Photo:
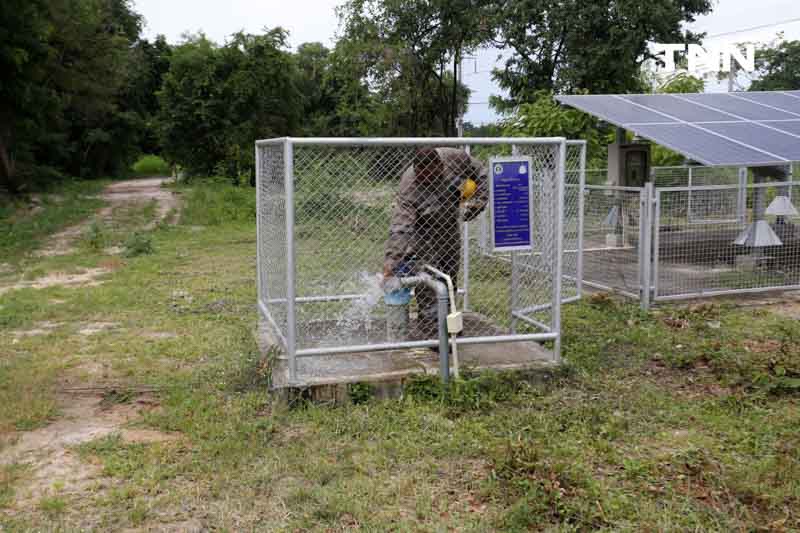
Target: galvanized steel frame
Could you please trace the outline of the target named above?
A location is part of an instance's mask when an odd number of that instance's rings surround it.
[[[351,294],[298,297],[296,291],[296,267],[294,175],[294,146],[380,147],[403,146],[442,146],[465,147],[480,145],[516,145],[520,146],[547,145],[558,147],[558,162],[555,179],[555,222],[553,249],[552,281],[551,324],[545,324],[512,309],[512,317],[521,319],[542,329],[541,333],[470,337],[459,337],[456,343],[460,345],[505,342],[540,341],[553,341],[553,363],[561,362],[561,304],[563,256],[563,222],[565,170],[567,140],[561,137],[541,138],[284,138],[255,141],[257,208],[261,212],[263,200],[261,196],[262,176],[259,147],[281,146],[283,150],[286,233],[286,249],[278,252],[286,252],[286,298],[270,298],[262,282],[265,267],[260,245],[265,231],[259,218],[257,234],[258,309],[280,341],[289,362],[289,381],[294,383],[298,382],[298,359],[304,357],[437,346],[437,342],[432,340],[396,342],[360,345],[297,349],[297,303],[324,302],[357,299],[363,295]],[[269,308],[270,303],[285,303],[287,312],[285,336]],[[581,191],[585,174],[585,141],[571,141],[572,144],[581,144]],[[468,280],[463,294],[466,309],[469,304]],[[579,266],[577,283],[580,291],[581,277]],[[469,275],[468,258],[465,267],[465,275]],[[469,240],[465,238],[465,247],[469,246]],[[579,262],[582,255],[579,250]]]

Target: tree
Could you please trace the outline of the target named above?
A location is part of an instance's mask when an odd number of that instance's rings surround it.
[[[169,68],[172,49],[163,35],[159,35],[153,42],[146,40],[137,40],[131,51],[131,61],[128,73],[128,80],[122,93],[122,100],[128,108],[140,116],[144,125],[138,149],[145,153],[156,153],[160,152],[156,119],[159,109],[157,94],[163,83],[163,79]]]
[[[132,11],[129,0],[57,0],[51,3],[51,18],[54,29],[49,42],[58,55],[48,65],[51,86],[59,94],[62,106],[59,117],[52,117],[60,126],[60,151],[51,163],[72,176],[95,177],[124,173],[135,156],[143,123],[141,117],[129,108],[124,96],[124,90],[130,78],[131,50],[139,35],[142,23],[141,16]],[[41,151],[52,150],[54,139],[50,139],[49,146],[42,146]],[[46,153],[42,152],[39,159],[47,159]]]
[[[47,76],[46,63],[51,50],[47,43],[50,31],[47,4],[44,0],[7,0],[0,12],[0,102],[0,186],[13,193],[19,192],[24,186],[24,171],[19,168],[31,163],[33,156],[32,140],[47,111],[56,104],[56,97],[43,86]]]
[[[455,119],[466,109],[467,89],[458,83],[458,70],[464,53],[473,49],[488,38],[483,13],[488,11],[488,2],[477,0],[349,0],[340,11],[344,33],[336,49],[354,59],[350,65],[358,83],[365,83],[375,95],[374,105],[385,134],[416,135],[454,135]]]
[[[800,90],[800,40],[793,41],[782,41],[777,46],[764,49],[757,55],[756,62],[758,77],[751,85],[749,90],[754,91],[787,90]]]
[[[552,93],[542,91],[536,95],[532,102],[519,104],[502,124],[502,130],[503,136],[547,137],[554,136],[564,137],[568,139],[582,139],[587,140],[588,168],[605,165],[605,148],[610,139],[607,133],[599,128],[598,121],[590,115],[578,110],[560,105],[553,97]]]
[[[695,35],[682,33],[681,23],[693,21],[696,15],[708,13],[712,6],[711,0],[656,0],[644,3],[639,0],[602,0],[589,2],[582,0],[501,0],[496,3],[497,36],[495,44],[514,53],[494,75],[500,86],[509,93],[509,98],[493,98],[493,104],[499,111],[509,111],[522,102],[532,101],[535,95],[542,90],[558,93],[566,93],[584,90],[590,93],[621,93],[644,90],[639,76],[641,64],[652,57],[648,50],[648,42],[683,42],[694,40]]]
[[[234,178],[250,175],[254,166],[252,146],[254,139],[294,134],[298,128],[303,101],[296,84],[298,77],[294,60],[286,50],[286,31],[277,28],[260,35],[237,33],[225,46],[218,46],[203,35],[187,36],[185,42],[173,49],[170,66],[158,95],[160,106],[158,120],[164,154],[172,161],[180,164],[191,174],[221,173]]]
[[[297,88],[303,99],[303,109],[304,123],[302,127],[303,133],[312,136],[329,136],[332,128],[336,111],[335,90],[332,84],[331,73],[331,51],[319,42],[301,44],[298,48],[295,57],[298,73]]]
[[[0,185],[13,192],[18,192],[36,182],[63,174],[92,177],[125,171],[135,152],[142,127],[141,117],[129,107],[124,90],[131,80],[131,51],[141,29],[141,17],[133,11],[128,0],[62,0],[17,2],[5,6],[0,17],[0,59],[2,63],[0,107]]]

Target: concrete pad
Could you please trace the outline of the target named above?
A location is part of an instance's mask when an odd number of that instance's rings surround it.
[[[287,389],[303,389],[344,385],[355,383],[380,383],[383,388],[389,387],[394,392],[387,394],[393,396],[402,389],[402,383],[414,376],[424,374],[439,375],[439,358],[437,349],[420,348],[377,352],[358,352],[330,355],[321,355],[298,358],[298,375],[295,383],[289,381],[289,360],[283,355],[279,355],[274,362],[272,370],[272,388],[276,390]],[[551,369],[555,367],[552,353],[536,342],[522,341],[461,345],[457,348],[461,372],[495,370],[513,370],[522,371]],[[280,346],[267,323],[262,323],[259,328],[259,344],[263,353]],[[341,391],[325,393],[335,399],[341,395]]]

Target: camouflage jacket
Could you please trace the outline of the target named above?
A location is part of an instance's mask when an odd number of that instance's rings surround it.
[[[443,164],[442,175],[425,183],[418,183],[413,165],[406,169],[401,178],[399,191],[393,207],[389,236],[386,243],[384,269],[393,272],[401,261],[415,257],[419,260],[441,266],[446,262],[457,262],[460,248],[460,221],[463,204],[463,217],[467,222],[479,215],[485,207],[489,199],[488,167],[481,161],[456,148],[437,148],[436,152]],[[461,203],[461,190],[466,179],[475,180],[478,189],[468,201]]]

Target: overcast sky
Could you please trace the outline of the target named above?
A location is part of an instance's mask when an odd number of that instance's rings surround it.
[[[255,33],[266,27],[282,26],[290,32],[290,43],[294,47],[304,42],[319,41],[329,46],[333,43],[338,24],[335,9],[343,0],[134,0],[137,9],[146,19],[145,33],[149,38],[163,33],[171,43],[178,42],[184,32],[203,32],[214,41],[224,42],[229,35],[240,30]],[[718,34],[787,21],[800,18],[800,0],[719,0],[713,13],[700,19],[689,27],[694,31],[707,33],[716,43],[723,40],[738,41],[772,41],[780,30],[787,39],[800,39],[800,20],[742,33],[713,37]],[[490,94],[496,94],[498,90],[491,81],[489,72],[495,64],[497,51],[481,51],[477,58],[464,64],[465,82],[473,89],[472,102],[466,119],[475,123],[491,120],[494,116],[486,104]],[[719,90],[719,87],[710,86],[707,90]]]

